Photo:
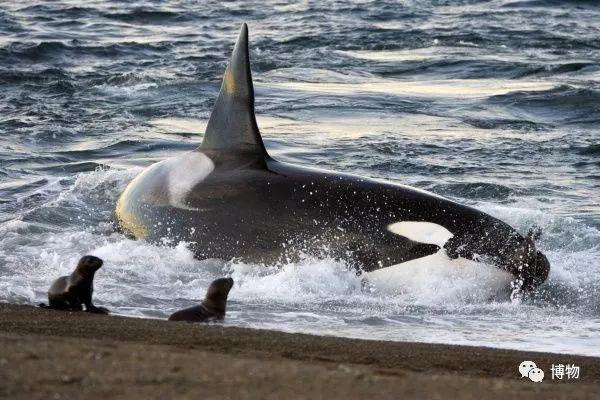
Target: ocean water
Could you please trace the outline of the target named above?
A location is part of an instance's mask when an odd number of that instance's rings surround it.
[[[0,4],[0,301],[28,304],[44,301],[49,284],[58,276],[69,273],[80,256],[89,252],[105,259],[105,265],[95,278],[95,302],[123,315],[162,318],[199,300],[211,279],[226,275],[235,278],[226,325],[396,341],[453,343],[600,356],[600,5],[591,1],[453,1],[367,1],[244,2],[129,2],[23,1]],[[531,298],[511,302],[506,294],[507,277],[485,266],[450,263],[440,254],[394,272],[393,279],[363,281],[340,262],[306,256],[298,263],[263,266],[232,260],[195,260],[185,243],[151,244],[127,238],[115,231],[111,215],[118,195],[136,174],[152,163],[193,149],[198,145],[241,22],[248,22],[258,121],[270,154],[281,160],[397,181],[422,188],[476,207],[502,219],[524,232],[535,223],[545,231],[538,244],[553,264],[549,279]]]

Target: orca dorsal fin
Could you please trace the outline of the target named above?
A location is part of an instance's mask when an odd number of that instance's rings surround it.
[[[237,41],[234,47],[230,62],[225,71],[220,91],[212,111],[200,149],[212,151],[244,155],[256,155],[264,159],[268,158],[255,118],[254,103],[254,92],[250,66],[248,43],[248,28],[245,22],[241,28]]]

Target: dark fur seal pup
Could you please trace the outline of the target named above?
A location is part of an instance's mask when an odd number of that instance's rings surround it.
[[[233,278],[221,278],[211,282],[204,299],[200,305],[180,310],[172,314],[168,320],[173,321],[204,322],[214,320],[220,320],[224,319],[226,311],[226,306],[228,294],[234,283]]]
[[[89,312],[106,314],[109,312],[106,308],[94,306],[92,302],[93,282],[95,272],[103,265],[103,261],[99,258],[91,255],[86,255],[80,259],[74,272],[68,276],[63,276],[54,281],[48,292],[49,305],[40,304],[41,307],[61,310],[80,311],[83,309],[82,304],[85,305],[85,311]]]

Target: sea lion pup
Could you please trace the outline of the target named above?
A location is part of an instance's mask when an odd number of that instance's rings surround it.
[[[103,261],[99,258],[91,255],[86,255],[80,259],[74,272],[68,276],[63,276],[55,280],[48,292],[49,305],[40,304],[41,307],[46,308],[62,310],[79,311],[83,309],[82,304],[85,305],[85,312],[108,314],[109,311],[103,307],[97,307],[92,304],[93,282],[95,272],[103,265]]]
[[[226,313],[226,306],[228,294],[232,287],[234,282],[232,278],[220,278],[211,283],[203,300],[200,305],[180,310],[172,314],[167,320],[172,321],[205,322],[213,320],[223,320]]]

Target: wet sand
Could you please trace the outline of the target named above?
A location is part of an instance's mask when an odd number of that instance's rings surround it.
[[[600,392],[600,358],[447,345],[387,342],[327,337],[210,325],[53,311],[27,306],[0,304],[0,396],[13,399],[111,399],[115,398],[182,399],[216,398],[247,399],[353,399],[357,398],[382,399],[418,398],[438,399],[525,398],[596,398]],[[551,380],[549,367],[553,364],[576,364],[582,369],[579,380]],[[547,373],[542,383],[534,383],[518,374],[517,367],[522,360],[532,360]]]

